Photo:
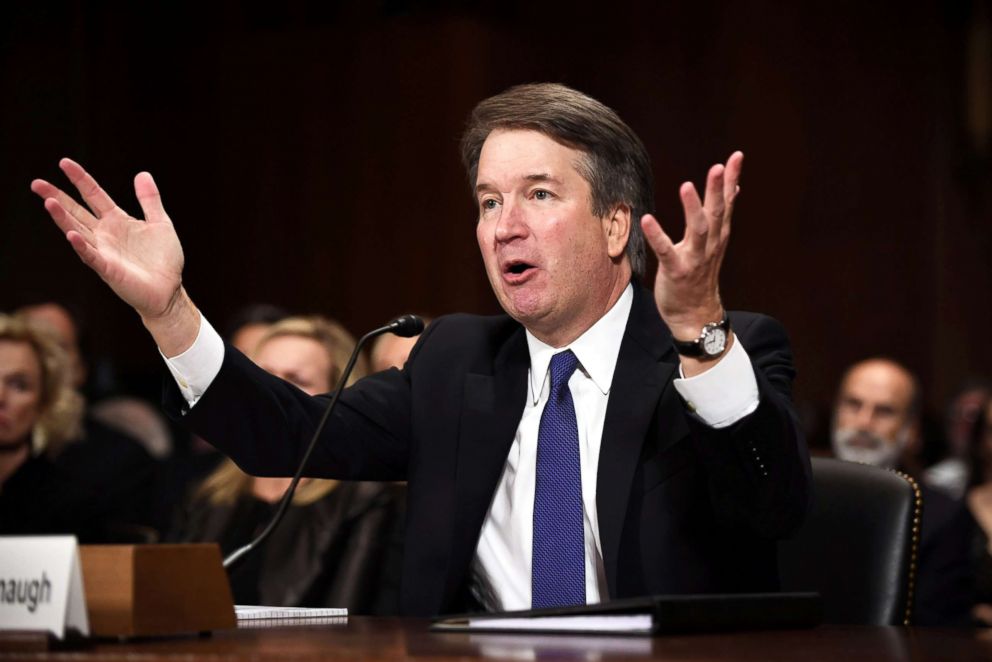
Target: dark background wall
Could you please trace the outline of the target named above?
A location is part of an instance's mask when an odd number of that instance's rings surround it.
[[[474,211],[456,151],[463,120],[475,102],[512,84],[540,80],[562,81],[607,102],[642,136],[654,160],[659,216],[670,233],[682,234],[677,187],[685,178],[701,183],[707,167],[739,147],[748,156],[732,242],[721,282],[728,306],[765,311],[783,320],[792,334],[800,370],[797,395],[821,429],[841,370],[852,361],[881,352],[902,360],[920,375],[932,410],[965,375],[990,372],[992,218],[990,152],[992,62],[988,0],[948,2],[617,2],[596,4],[507,2],[409,2],[168,3],[12,3],[0,8],[0,311],[41,295],[73,300],[85,308],[96,353],[115,357],[126,374],[158,370],[157,355],[137,320],[74,256],[27,187],[34,176],[61,181],[56,161],[67,154],[85,165],[123,207],[138,215],[131,179],[140,169],[153,172],[186,249],[186,288],[216,325],[248,301],[270,301],[298,311],[330,314],[358,332],[407,309],[432,314],[498,311],[474,244]]]

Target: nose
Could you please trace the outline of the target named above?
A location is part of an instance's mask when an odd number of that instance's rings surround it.
[[[527,235],[527,225],[522,207],[511,200],[504,201],[502,212],[496,224],[495,233],[495,238],[498,243],[505,243]]]
[[[871,407],[863,404],[857,410],[855,414],[855,424],[857,430],[864,431],[871,431],[873,416],[873,411]]]

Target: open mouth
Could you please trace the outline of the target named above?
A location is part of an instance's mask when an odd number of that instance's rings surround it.
[[[506,268],[505,271],[510,274],[515,275],[521,275],[534,268],[532,264],[520,261],[510,263]]]
[[[538,267],[533,263],[521,258],[510,258],[501,261],[502,278],[507,284],[514,285],[522,284],[527,281],[535,274],[539,271]]]

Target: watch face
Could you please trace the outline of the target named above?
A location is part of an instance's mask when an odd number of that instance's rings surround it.
[[[726,346],[727,336],[725,331],[721,328],[711,328],[708,329],[702,342],[702,346],[705,353],[710,356],[716,356],[723,352]]]

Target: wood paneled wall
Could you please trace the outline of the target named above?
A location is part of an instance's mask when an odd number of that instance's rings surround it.
[[[157,355],[135,318],[76,260],[27,188],[33,176],[57,177],[56,160],[69,154],[87,166],[124,207],[138,214],[130,179],[143,168],[154,173],[186,249],[186,286],[201,308],[219,325],[241,304],[258,300],[335,316],[358,333],[399,312],[497,312],[473,237],[474,211],[458,159],[456,139],[473,103],[514,83],[551,79],[575,86],[613,106],[641,136],[654,159],[659,214],[670,231],[682,233],[677,187],[686,178],[700,183],[709,165],[739,147],[746,152],[745,179],[722,285],[728,306],[765,311],[783,320],[791,332],[800,369],[797,396],[823,416],[844,366],[867,355],[884,354],[903,360],[921,376],[930,406],[937,406],[964,375],[992,371],[989,337],[992,240],[989,155],[966,140],[966,36],[984,2],[870,3],[840,2],[600,3],[586,10],[574,3],[291,2],[276,8],[241,3],[95,6],[93,2],[5,4],[0,55],[0,116],[1,310],[50,293],[85,305],[97,352],[112,353],[131,368],[154,367]]]

